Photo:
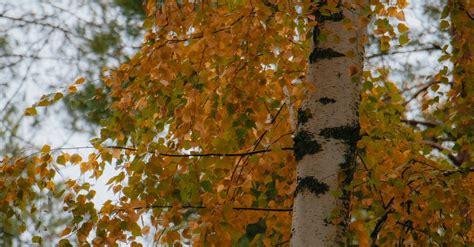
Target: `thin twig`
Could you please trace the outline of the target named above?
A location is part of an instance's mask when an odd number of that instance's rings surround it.
[[[409,53],[420,52],[436,50],[442,50],[442,48],[437,45],[432,45],[434,46],[423,48],[410,50],[400,51],[395,51],[388,53],[380,53],[369,55],[365,58],[370,59],[383,56],[392,55]]]
[[[423,120],[404,119],[401,119],[401,122],[416,126],[419,125],[423,125],[427,127],[437,127],[438,125],[437,123],[429,121]]]
[[[423,140],[422,143],[422,144],[430,146],[442,152],[443,151],[448,151],[449,153],[447,154],[448,158],[452,161],[455,166],[459,167],[462,163],[458,158],[451,153],[451,150],[448,149],[439,144],[432,141],[427,140]]]

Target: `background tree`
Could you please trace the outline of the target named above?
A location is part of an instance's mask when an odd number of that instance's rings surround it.
[[[0,82],[0,148],[2,155],[17,156],[25,155],[31,149],[42,145],[44,132],[48,132],[48,125],[54,125],[56,132],[65,135],[52,138],[56,143],[67,142],[74,135],[95,129],[87,126],[98,123],[99,119],[104,117],[107,101],[90,100],[95,94],[100,81],[96,80],[100,74],[100,67],[107,65],[118,64],[128,59],[128,55],[133,53],[138,48],[133,46],[142,34],[142,25],[144,14],[141,1],[51,1],[42,0],[31,2],[0,2],[0,70],[3,76]],[[57,242],[62,225],[70,221],[67,214],[52,213],[62,209],[62,194],[65,189],[59,189],[54,193],[36,190],[31,192],[36,194],[35,199],[26,203],[23,210],[16,210],[15,217],[7,218],[1,215],[3,245],[10,246],[24,245],[28,246],[32,245],[31,238],[35,233],[43,238],[43,243]],[[79,74],[95,82],[89,84],[77,94],[68,97],[63,101],[70,116],[63,114],[63,110],[54,109],[52,113],[30,121],[23,116],[25,102],[37,97],[36,91],[50,91],[62,86],[65,81],[74,80]],[[70,127],[63,124],[58,129],[57,119],[64,123],[68,122]],[[63,181],[67,175],[61,174],[55,181]],[[57,187],[62,188],[58,182]]]
[[[70,131],[64,131],[64,142],[67,142],[68,136],[80,130],[89,130],[82,120],[83,118],[96,123],[105,114],[106,102],[99,104],[96,99],[92,105],[90,99],[100,81],[100,68],[104,66],[117,65],[126,60],[135,52],[140,41],[144,13],[142,9],[142,1],[55,1],[42,0],[25,4],[21,2],[0,2],[0,22],[2,26],[0,33],[0,68],[3,76],[0,82],[0,119],[1,117],[0,136],[3,140],[2,153],[17,153],[23,148],[35,147],[36,131],[28,131],[28,126],[44,129],[48,125],[58,125],[54,119],[43,117],[41,121],[24,119],[21,114],[26,106],[25,100],[42,96],[34,92],[55,90],[78,77],[83,76],[92,81],[81,93],[64,101],[72,118],[68,118],[62,114],[52,114],[57,117],[59,115],[71,124]]]

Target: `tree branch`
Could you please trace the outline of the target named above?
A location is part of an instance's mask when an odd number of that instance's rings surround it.
[[[427,140],[423,140],[425,141],[422,141],[422,144],[430,146],[442,152],[443,151],[449,151],[448,155],[447,153],[448,158],[452,161],[455,166],[459,167],[462,163],[456,156],[451,153],[451,150],[448,149],[439,144],[432,141]]]
[[[435,44],[434,43],[431,47],[427,47],[423,48],[410,50],[400,51],[395,51],[388,53],[379,53],[370,55],[365,58],[369,59],[372,59],[378,57],[390,55],[402,54],[407,53],[420,52],[436,50],[441,50],[443,49],[439,46]]]
[[[150,206],[138,207],[134,207],[133,210],[139,210],[146,209],[159,208],[166,209],[175,207],[179,209],[211,209],[216,207],[195,206],[189,205],[178,206],[168,205],[148,205]],[[231,209],[238,211],[255,211],[276,212],[291,212],[294,210],[291,208],[268,208],[248,207],[234,207]],[[115,213],[117,213],[125,210],[122,208],[115,210]]]
[[[148,153],[155,154],[160,155],[158,156],[177,157],[210,157],[214,156],[223,157],[233,157],[248,156],[263,153],[271,152],[273,150],[271,149],[263,149],[261,150],[256,150],[247,152],[237,153],[200,153],[184,154],[162,153],[158,152],[148,151]],[[138,149],[129,147],[113,146],[107,146],[104,148],[118,149],[134,151],[138,151]],[[293,148],[287,147],[283,148],[280,149],[284,150],[293,150]]]
[[[442,83],[439,81],[434,81],[430,82],[421,88],[409,99],[405,102],[403,103],[403,107],[404,106],[408,105],[411,101],[417,98],[418,96],[419,95],[424,92],[431,86],[435,84]]]
[[[241,211],[261,211],[280,212],[291,212],[293,208],[268,208],[248,207],[234,207],[231,209]],[[211,208],[203,206],[196,206],[186,205],[179,208],[186,209],[211,209]],[[148,208],[171,208],[174,206],[170,205],[153,205]],[[141,208],[134,208],[135,210],[144,209],[143,207]]]
[[[438,125],[437,123],[429,121],[423,120],[404,119],[403,119],[401,119],[401,122],[409,124],[415,126],[419,125],[423,125],[427,127],[437,127]]]
[[[264,149],[260,150],[256,150],[247,152],[237,153],[201,153],[183,154],[167,153],[163,153],[152,151],[147,151],[147,153],[154,154],[161,156],[174,157],[236,157],[249,156],[263,153],[267,153],[275,150],[271,149]],[[92,146],[81,146],[79,147],[67,147],[57,148],[51,149],[51,152],[65,150],[93,149],[97,149]],[[105,146],[102,148],[117,149],[132,151],[136,152],[139,149],[131,147],[116,146],[110,145],[112,146]],[[22,160],[33,156],[42,153],[39,151],[20,158],[17,160]],[[291,151],[295,150],[291,147],[284,147],[280,150]]]
[[[385,223],[388,218],[388,216],[389,214],[394,212],[394,210],[393,209],[385,212],[383,216],[378,219],[374,228],[374,229],[370,235],[372,241],[371,246],[372,247],[378,246],[375,244],[379,233],[382,228],[383,224]],[[393,202],[393,197],[392,200]]]

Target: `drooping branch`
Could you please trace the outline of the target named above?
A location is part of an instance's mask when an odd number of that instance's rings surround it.
[[[443,49],[439,46],[435,44],[431,45],[433,46],[422,48],[409,50],[401,51],[395,51],[388,53],[380,53],[369,55],[365,58],[368,59],[372,59],[377,57],[393,55],[410,53],[421,52],[434,51],[438,50],[442,50]]]
[[[268,132],[268,130],[265,130],[254,143],[253,148],[251,152],[255,152],[257,148],[260,144],[263,139]],[[286,103],[283,103],[275,115],[276,116],[272,116],[272,118],[270,124],[273,125],[280,114]],[[238,168],[241,161],[241,159],[239,159],[232,172],[231,179],[231,181],[234,181],[234,177],[236,173]],[[239,179],[242,173],[243,167],[242,167],[238,176],[237,180]],[[228,189],[227,187],[227,192],[228,194],[231,185],[229,184]],[[268,113],[271,115],[271,112]],[[233,195],[232,198],[234,197]]]
[[[268,208],[248,207],[234,207],[231,209],[239,211],[260,211],[279,212],[291,212],[293,208]],[[194,206],[186,205],[179,208],[186,209],[211,209],[213,208],[202,206]],[[170,205],[154,205],[149,208],[171,208],[174,206]],[[143,209],[145,208],[134,208],[136,210]]]
[[[16,22],[20,22],[26,24],[35,25],[44,27],[59,31],[65,34],[66,35],[71,35],[88,41],[92,41],[91,40],[82,35],[79,35],[68,30],[61,26],[55,25],[47,22],[43,22],[40,20],[33,20],[25,19],[21,17],[20,18],[6,15],[4,13],[0,13],[0,18],[5,19]]]
[[[263,149],[257,150],[247,152],[235,153],[193,153],[189,154],[167,153],[162,153],[155,151],[147,151],[147,153],[154,154],[159,156],[176,157],[239,157],[248,156],[275,151],[275,149]],[[90,146],[81,146],[79,147],[67,147],[57,148],[51,149],[51,152],[57,151],[68,150],[92,149],[96,149],[96,147]],[[117,146],[111,145],[109,146],[105,146],[102,148],[126,150],[137,152],[139,149],[131,147]],[[23,160],[38,154],[42,152],[36,152],[29,155],[23,157],[17,160]],[[280,150],[291,151],[295,150],[291,147],[284,147]]]
[[[423,120],[404,119],[401,119],[401,122],[409,124],[415,126],[422,125],[428,127],[437,127],[438,125],[437,123],[429,121]]]
[[[432,141],[425,140],[421,143],[430,146],[442,152],[443,151],[448,151],[448,155],[447,153],[448,158],[452,161],[454,165],[459,167],[462,163],[462,162],[459,158],[452,154],[450,150],[437,143]]]
[[[247,152],[237,153],[198,153],[184,154],[164,153],[149,151],[147,152],[152,154],[156,154],[160,156],[175,157],[232,157],[249,156],[257,154],[270,152],[273,150],[271,149],[263,149],[261,150],[256,150]],[[134,151],[138,151],[138,149],[129,147],[115,146],[107,146],[104,148],[118,149]],[[293,148],[287,147],[283,147],[285,148],[281,148],[281,150],[293,150]]]
[[[387,211],[386,211],[383,216],[378,219],[374,228],[374,229],[370,235],[372,242],[371,246],[373,247],[377,246],[376,243],[377,238],[379,233],[382,228],[383,224],[385,223],[388,218],[388,216],[389,214],[394,212],[394,210],[392,209]]]
[[[411,98],[410,98],[402,104],[404,105],[403,106],[409,105],[408,104],[415,99],[422,93],[427,91],[432,85],[441,83],[441,81],[431,81],[422,87],[413,94]]]
[[[179,43],[196,39],[199,39],[204,37],[204,34],[202,33],[195,36],[189,38],[181,39],[171,39],[167,40],[167,42],[174,43]],[[242,15],[229,25],[229,26],[218,29],[211,32],[211,34],[215,34],[220,32],[228,30],[233,26],[242,20],[245,16]],[[250,15],[253,15],[254,13],[255,12],[251,12]]]
[[[215,207],[198,206],[188,205],[177,206],[169,205],[151,205],[147,206],[139,207],[134,207],[133,210],[151,209],[156,208],[167,209],[171,208],[184,209],[197,209],[201,210],[208,209],[214,209]],[[269,208],[247,207],[232,207],[232,210],[241,211],[256,211],[277,212],[291,212],[294,210],[291,208]],[[126,210],[122,208],[121,208],[114,211],[112,212],[117,213]]]

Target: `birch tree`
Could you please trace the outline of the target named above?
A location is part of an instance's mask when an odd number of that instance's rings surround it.
[[[314,92],[308,92],[301,108],[298,113],[298,129],[294,139],[295,157],[298,162],[297,167],[297,180],[296,195],[293,210],[293,227],[292,246],[335,246],[344,242],[343,237],[348,221],[350,197],[349,193],[344,187],[350,184],[355,168],[355,147],[359,134],[358,104],[359,106],[361,72],[363,68],[363,45],[366,29],[365,25],[368,11],[368,3],[352,1],[341,2],[333,1],[323,1],[318,4],[315,14],[316,25],[313,30],[312,51],[309,57],[308,80],[316,88]],[[338,228],[336,224],[331,224],[330,216],[336,212],[341,218],[339,224],[343,226]]]

